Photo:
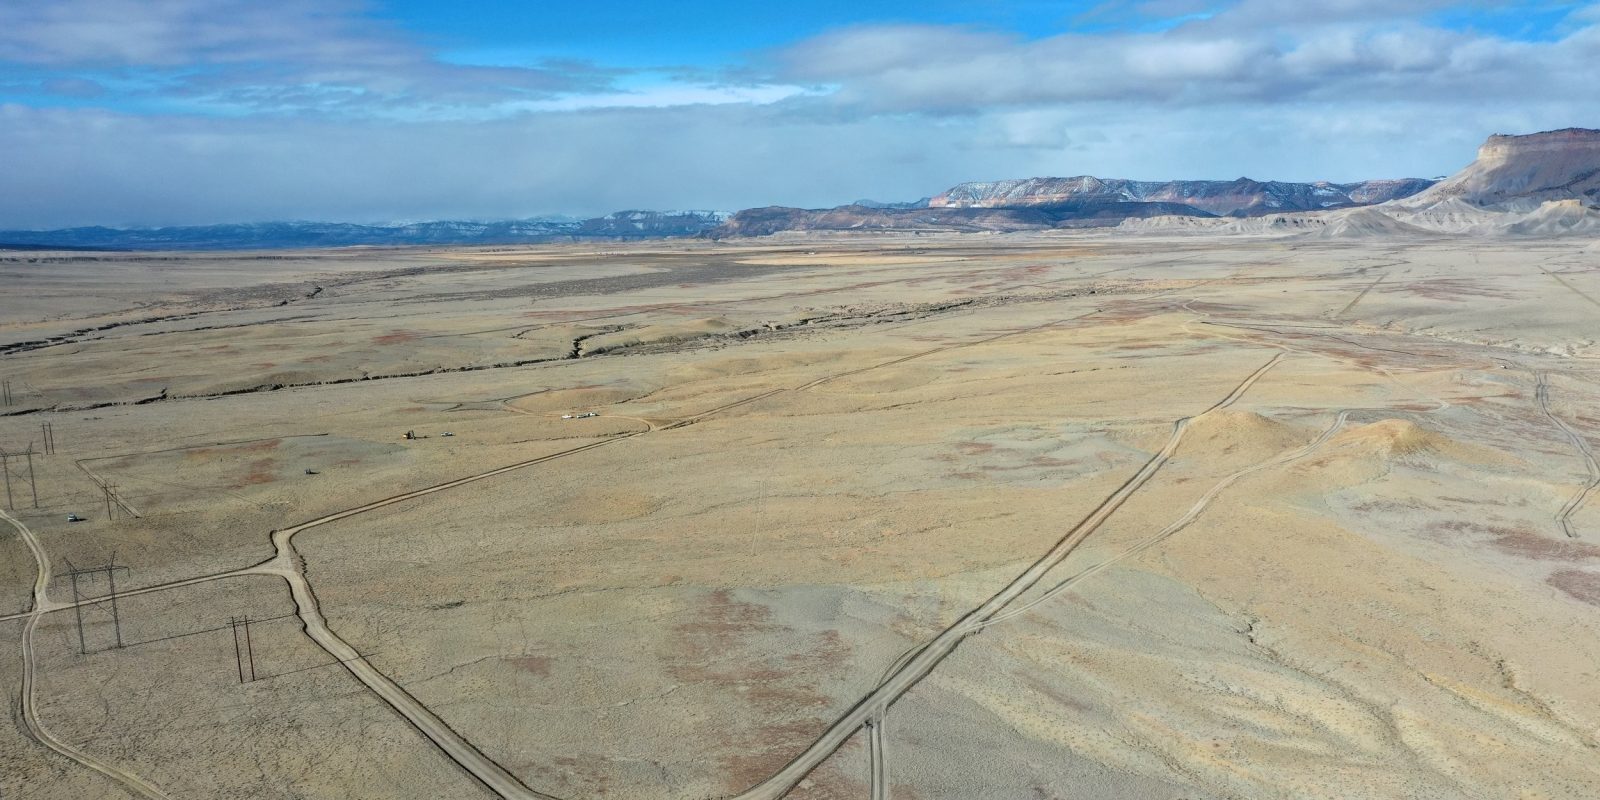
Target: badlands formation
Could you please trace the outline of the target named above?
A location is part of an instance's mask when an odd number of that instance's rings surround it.
[[[1332,239],[1411,235],[1558,237],[1565,236],[1600,237],[1600,130],[1566,129],[1519,136],[1494,135],[1480,148],[1477,160],[1460,172],[1413,195],[1368,206],[1325,212],[1274,215],[1242,220],[1216,220],[1169,216],[1125,221],[1125,228],[1153,230],[1202,230],[1231,233],[1276,233],[1300,231]]]
[[[1600,273],[1581,134],[1492,143],[1476,167],[1411,199],[1244,231],[1250,220],[992,235],[815,235],[619,244],[140,254],[30,251],[0,254],[0,434],[11,491],[0,526],[0,673],[11,723],[0,729],[0,797],[11,798],[1104,798],[1591,798],[1600,796]]]

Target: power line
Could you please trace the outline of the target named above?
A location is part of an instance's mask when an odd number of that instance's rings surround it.
[[[12,485],[13,470],[11,461],[16,458],[20,463],[25,459],[26,469],[26,476],[29,486],[33,508],[39,508],[35,473],[33,468],[32,457],[35,453],[31,442],[25,451],[10,452],[0,449],[0,471],[4,476],[7,509],[16,509]],[[23,476],[19,465],[17,477],[19,481]]]
[[[69,571],[65,575],[71,583],[77,631],[80,644],[80,654],[88,654],[84,622],[83,609],[87,606],[99,607],[102,601],[109,600],[110,612],[113,622],[116,648],[124,647],[120,623],[120,612],[118,607],[115,585],[115,575],[119,570],[125,573],[131,573],[128,567],[115,564],[115,553],[112,557],[106,565],[87,568],[76,568],[68,559],[66,563]],[[105,574],[108,586],[108,594],[97,597],[84,597],[81,588],[81,578],[94,575]]]

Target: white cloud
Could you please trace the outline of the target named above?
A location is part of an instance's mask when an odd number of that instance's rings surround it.
[[[1582,97],[1590,93],[1589,79],[1576,66],[1595,57],[1600,23],[1573,16],[1559,41],[1527,42],[1424,25],[1421,13],[1451,5],[1444,2],[1381,2],[1377,0],[1325,0],[1291,3],[1268,0],[1245,0],[1215,14],[1156,33],[1065,34],[1036,40],[957,28],[922,26],[860,27],[832,32],[787,48],[777,58],[779,80],[836,84],[838,104],[864,112],[976,113],[993,109],[1091,102],[1225,104],[1249,98],[1272,102],[1360,98],[1373,102],[1527,100],[1530,94],[1545,99]]]
[[[1427,13],[1450,4],[1399,0],[1243,0],[1221,7],[1192,0],[1159,0],[1095,12],[1175,14],[1182,22],[1034,39],[954,26],[849,27],[796,43],[727,70],[610,70],[586,64],[545,64],[531,69],[446,63],[391,30],[353,24],[355,7],[290,0],[272,5],[230,0],[56,0],[52,3],[0,5],[0,62],[30,65],[6,78],[5,92],[52,91],[78,105],[103,97],[159,100],[166,113],[0,106],[0,152],[8,153],[0,228],[103,223],[193,223],[293,218],[364,220],[602,213],[624,207],[742,207],[771,204],[828,205],[857,198],[915,199],[963,180],[1082,174],[1149,179],[1254,177],[1299,180],[1437,175],[1465,164],[1484,135],[1597,124],[1600,108],[1586,65],[1600,61],[1600,4],[1569,16],[1554,40],[1522,41],[1426,24]]]
[[[734,209],[773,204],[827,206],[862,197],[911,199],[936,193],[959,181],[1037,175],[1091,174],[1145,179],[1254,177],[1299,180],[1437,175],[1464,166],[1485,134],[1580,124],[1600,112],[1600,101],[1583,104],[1523,104],[1517,107],[1379,108],[1348,104],[1172,108],[1155,117],[1141,107],[1110,103],[961,116],[884,115],[837,118],[780,105],[737,104],[549,112],[481,122],[384,123],[342,120],[151,118],[86,111],[0,107],[0,152],[28,154],[9,163],[0,204],[0,228],[109,224],[176,224],[299,218],[353,220],[528,216],[546,213],[598,214],[629,207]]]
[[[146,76],[159,87],[148,93],[149,98],[230,111],[341,113],[382,112],[396,108],[436,109],[495,102],[511,98],[546,98],[577,91],[604,91],[619,72],[580,63],[548,63],[527,67],[479,66],[444,63],[396,31],[363,15],[364,5],[346,0],[51,0],[44,2],[0,3],[0,60],[39,69],[96,70]]]
[[[678,106],[738,104],[772,104],[786,99],[817,93],[804,87],[791,85],[722,86],[664,83],[626,91],[576,94],[553,99],[506,104],[501,111],[570,111],[609,108],[660,108]]]
[[[278,0],[270,4],[243,0],[51,0],[47,2],[19,2],[0,5],[0,59],[33,64],[104,64],[150,66],[188,66],[196,64],[289,59],[318,63],[392,57],[399,48],[397,42],[360,30],[353,15],[360,7],[343,0]]]

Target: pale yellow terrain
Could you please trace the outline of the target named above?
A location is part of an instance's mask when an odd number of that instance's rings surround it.
[[[1600,269],[1587,242],[1267,239],[1072,234],[443,249],[362,249],[238,255],[0,254],[0,372],[16,399],[0,411],[0,448],[38,450],[48,422],[59,452],[33,456],[39,507],[14,462],[9,520],[0,519],[0,673],[13,723],[0,731],[0,798],[587,798],[1590,798],[1600,796],[1600,477]],[[108,601],[74,606],[68,571],[115,558],[122,647]],[[257,679],[241,682],[232,620],[247,617]],[[50,563],[43,607],[35,609],[39,562],[29,536]],[[84,596],[108,591],[103,573],[79,579]]]

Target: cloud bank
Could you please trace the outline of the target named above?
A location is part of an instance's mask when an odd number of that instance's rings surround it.
[[[531,52],[524,66],[452,64],[376,8],[349,3],[158,0],[61,0],[0,6],[0,148],[9,162],[0,177],[0,227],[198,223],[300,218],[361,221],[602,213],[626,207],[729,209],[763,204],[828,205],[861,197],[912,200],[962,180],[1085,173],[1146,179],[1259,177],[1298,180],[1438,175],[1464,164],[1486,134],[1600,124],[1600,96],[1588,75],[1600,60],[1600,5],[1584,3],[1304,2],[1154,0],[1094,7],[1045,37],[974,25],[877,24],[845,26],[727,63],[618,68],[601,62],[543,59]]]

